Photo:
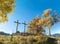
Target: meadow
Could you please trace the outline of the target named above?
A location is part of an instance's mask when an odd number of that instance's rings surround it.
[[[48,37],[44,35],[45,36],[39,35],[41,36],[10,36],[0,35],[0,44],[58,44],[55,42],[51,42],[53,41],[48,40]]]

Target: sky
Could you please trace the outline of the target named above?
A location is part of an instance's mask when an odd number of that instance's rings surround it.
[[[60,15],[60,0],[16,0],[16,3],[15,1],[16,8],[15,8],[13,13],[9,13],[8,16],[8,22],[2,23],[0,25],[0,31],[6,32],[7,33],[11,33],[9,34],[16,32],[16,23],[14,23],[14,21],[19,20],[20,23],[21,21],[21,23],[25,21],[26,21],[27,24],[34,18],[38,15],[41,17],[43,13],[43,11],[50,8],[54,11],[55,9]],[[56,33],[60,33],[60,23],[59,22],[57,23],[53,26],[52,25],[51,32],[52,34]],[[19,24],[19,26],[18,30],[21,32],[25,31],[24,30],[24,25],[23,24]],[[44,29],[46,30],[46,34],[48,34],[48,29]]]

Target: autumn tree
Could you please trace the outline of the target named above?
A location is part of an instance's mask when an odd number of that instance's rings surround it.
[[[44,10],[42,19],[44,20],[40,21],[42,20],[39,20],[39,24],[41,25],[41,22],[43,27],[48,27],[49,30],[49,34],[51,37],[51,33],[50,29],[55,23],[60,22],[60,18],[58,14],[56,13],[58,12],[54,12],[52,16],[51,13],[51,9],[46,9],[48,10]]]
[[[28,32],[31,32],[32,34],[32,32],[37,35],[40,33],[44,32],[44,28],[47,27],[48,27],[49,33],[49,35],[51,35],[51,31],[50,31],[52,26],[56,23],[59,22],[60,22],[60,14],[59,16],[57,12],[53,12],[53,15],[51,15],[51,9],[46,9],[48,10],[44,10],[41,18],[38,17],[40,16],[38,16],[32,20],[29,24]]]
[[[42,21],[44,22],[43,25],[44,27],[48,27],[49,31],[49,35],[51,35],[50,29],[51,27],[51,18],[50,13],[50,9],[46,9],[48,10],[44,10],[43,15],[43,19],[46,21]],[[45,18],[46,19],[44,19],[44,18]]]
[[[29,21],[29,26],[27,31],[34,34],[34,35],[38,35],[43,32],[44,32],[44,30],[42,26],[38,24],[40,19],[42,19],[38,16],[35,18],[30,22]]]
[[[15,0],[0,0],[0,22],[4,22],[8,20],[8,18],[7,14],[13,11],[13,8],[16,6],[14,4]]]

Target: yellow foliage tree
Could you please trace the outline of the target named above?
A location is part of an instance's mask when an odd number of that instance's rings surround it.
[[[50,10],[52,9],[46,9],[48,10],[44,10],[43,17],[44,19],[45,17],[45,20],[43,24],[44,27],[48,27],[49,31],[49,35],[51,35],[50,29],[51,27],[51,21]]]
[[[40,16],[38,16],[32,20],[29,24],[29,26],[27,32],[29,32],[35,35],[38,35],[42,33],[43,31],[44,33],[44,31],[43,27],[39,24],[39,20],[42,19],[38,17]]]
[[[46,9],[48,10],[44,10],[42,17],[43,18],[39,18],[39,16],[38,16],[32,20],[29,24],[28,32],[33,32],[34,34],[38,35],[40,31],[42,33],[43,32],[45,27],[48,27],[49,33],[50,36],[51,34],[50,28],[55,24],[55,23],[60,22],[60,18],[58,14],[57,14],[55,11],[53,15],[50,14],[51,9]],[[32,30],[33,31],[31,31],[31,30]]]
[[[14,0],[0,0],[0,18],[1,16],[0,22],[4,22],[8,20],[7,14],[13,11],[13,8],[15,8],[14,2],[16,1]]]

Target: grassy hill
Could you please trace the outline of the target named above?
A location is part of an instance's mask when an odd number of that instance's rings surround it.
[[[45,35],[35,36],[10,36],[0,35],[0,44],[57,44],[55,43],[54,43],[53,39],[52,39]]]

